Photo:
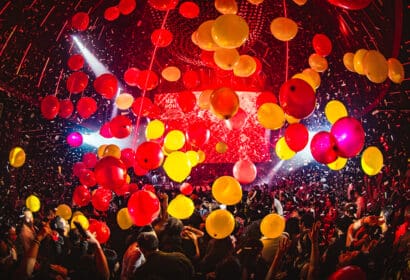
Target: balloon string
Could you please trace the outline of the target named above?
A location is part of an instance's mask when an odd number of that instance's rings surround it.
[[[154,47],[153,53],[151,58],[148,70],[148,74],[146,78],[144,87],[141,95],[142,99],[138,112],[133,141],[133,147],[136,147],[138,135],[138,130],[140,122],[142,110],[144,102],[143,101],[145,97],[147,90],[148,81],[151,75],[151,72],[156,55],[158,47],[158,44],[161,36],[158,36],[156,41]],[[167,10],[162,22],[161,27],[161,29],[163,29],[167,20],[169,13],[170,10]]]
[[[285,69],[285,81],[289,80],[288,79],[289,63],[289,41],[287,41],[285,42],[286,52]],[[286,0],[283,0],[283,3],[284,17],[287,18],[287,13]]]

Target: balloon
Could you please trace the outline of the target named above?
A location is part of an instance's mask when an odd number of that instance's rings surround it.
[[[163,122],[159,120],[151,120],[153,121],[149,122],[147,126],[145,131],[145,135],[147,140],[152,140],[160,138],[164,134],[165,128],[165,126]]]
[[[356,55],[350,52],[348,52],[344,54],[343,59],[343,63],[347,70],[349,70],[351,72],[355,72],[354,65],[354,55]]]
[[[148,0],[149,5],[153,8],[161,11],[165,11],[173,9],[177,6],[178,2],[178,0]]]
[[[123,93],[119,95],[118,96],[115,101],[115,103],[118,109],[122,110],[126,110],[130,108],[132,105],[134,101],[134,97],[131,94],[127,93]]]
[[[238,180],[239,182],[243,184],[247,184],[252,183],[255,179],[257,175],[257,170],[255,165],[252,161],[248,160],[239,160],[234,164],[233,168],[233,172],[234,178]]]
[[[133,225],[132,220],[128,212],[128,209],[126,208],[121,208],[117,213],[116,219],[119,226],[122,230],[126,230],[130,228]]]
[[[117,6],[111,6],[113,7],[108,7],[104,12],[104,18],[108,21],[112,21],[116,20],[119,16],[120,15],[120,11]]]
[[[135,159],[137,162],[139,167],[146,170],[152,170],[157,168],[160,167],[164,159],[164,155],[162,151],[161,147],[158,143],[149,141],[143,143],[139,145],[136,151],[136,154]]]
[[[250,3],[256,5],[258,5],[264,2],[264,0],[246,0]]]
[[[151,36],[151,41],[154,46],[161,47],[166,47],[170,45],[173,39],[173,35],[169,30],[163,28],[154,30]]]
[[[193,201],[189,198],[181,194],[179,194],[172,200],[170,202],[167,209],[168,214],[178,219],[187,219],[193,214],[195,207]]]
[[[293,2],[299,6],[302,6],[306,4],[307,0],[292,0]]]
[[[190,125],[189,126],[186,132],[186,139],[190,145],[191,145],[198,148],[203,146],[204,145],[209,141],[210,135],[210,131],[207,126],[203,123],[194,123]]]
[[[191,92],[193,91],[183,91],[179,93],[177,98],[177,102],[182,111],[185,113],[191,112],[194,108],[197,102],[196,101],[196,96]]]
[[[184,182],[186,183],[181,184],[180,189],[181,193],[188,196],[192,194],[194,188],[193,187],[190,183]]]
[[[309,133],[306,127],[302,124],[298,123],[293,123],[295,124],[291,124],[286,128],[284,137],[287,145],[290,149],[296,152],[298,152],[304,149],[308,142],[309,138]]]
[[[326,59],[318,54],[314,53],[309,56],[309,61],[308,59],[309,65],[313,70],[314,70],[318,72],[323,72],[328,69],[328,63]]]
[[[298,119],[290,115],[286,114],[285,113],[285,118],[288,123],[290,124],[299,123],[300,121],[300,119]]]
[[[185,136],[183,132],[179,130],[172,130],[166,134],[164,141],[164,147],[169,150],[171,151],[175,151],[180,149],[184,146],[185,142]]]
[[[204,162],[206,158],[206,154],[201,150],[199,150],[197,151],[198,155],[199,158],[198,163],[202,163]]]
[[[237,14],[238,8],[236,1],[237,0],[215,0],[214,3],[216,10],[222,14]]]
[[[83,169],[80,173],[79,179],[81,184],[87,186],[87,187],[91,187],[95,186],[97,182],[95,177],[94,172],[88,169]]]
[[[40,105],[41,113],[42,115],[45,119],[50,120],[54,119],[57,115],[59,111],[60,107],[60,105],[59,101],[57,97],[53,95],[48,95],[41,100],[41,107]]]
[[[97,104],[95,100],[93,98],[89,97],[81,97],[78,101],[76,105],[76,110],[77,108],[78,113],[83,119],[87,119],[96,112],[97,108]]]
[[[257,114],[257,118],[259,122],[264,128],[274,130],[281,128],[284,125],[285,121],[285,117],[283,109],[278,105],[273,103],[266,103],[262,105],[258,108]]]
[[[129,136],[132,130],[132,123],[130,119],[124,115],[119,115],[115,117],[110,121],[110,130],[113,137],[120,138],[120,139],[125,138]]]
[[[75,229],[76,228],[76,224],[75,226],[74,222],[78,222],[84,230],[88,230],[89,226],[89,222],[87,218],[82,214],[76,214],[78,215],[73,215],[73,218],[71,220],[71,229]],[[77,212],[79,212],[78,210]]]
[[[233,14],[226,14],[218,17],[213,24],[211,32],[213,40],[219,47],[224,48],[233,49],[242,46],[244,42],[248,39],[249,35],[249,28],[247,22],[241,17],[237,15]]]
[[[383,155],[379,149],[378,148],[374,146],[369,146],[371,147],[366,148],[361,157],[361,165],[363,170],[367,175],[372,176],[377,175],[381,170],[383,166]]]
[[[299,119],[305,118],[311,114],[314,110],[316,103],[316,99],[315,94],[311,86],[306,82],[300,79],[295,78],[287,81],[281,86],[279,94],[279,102],[285,113]]]
[[[255,60],[252,56],[246,55],[241,55],[239,58],[238,62],[234,65],[233,70],[234,75],[238,77],[248,77],[252,75],[256,72],[257,66],[257,64]]]
[[[332,43],[328,37],[324,34],[315,34],[312,41],[313,47],[316,53],[319,55],[324,57],[327,56],[331,53],[332,49]]]
[[[354,55],[353,60],[353,67],[355,71],[356,72],[361,75],[365,75],[364,70],[363,60],[368,51],[369,50],[363,49],[358,49]]]
[[[388,76],[391,81],[395,83],[399,84],[403,81],[405,76],[404,72],[404,68],[400,61],[395,58],[389,58],[387,62],[388,64]]]
[[[362,149],[364,145],[365,135],[364,131],[360,122],[352,117],[343,117],[334,123],[331,129],[331,135],[335,138],[336,144],[337,152],[339,156],[348,158],[356,156]]]
[[[298,73],[294,75],[293,74],[292,79],[293,79],[297,78],[303,80],[309,84],[314,90],[314,91],[316,90],[315,86],[316,86],[308,75],[302,73]],[[317,73],[316,71],[312,70],[313,71]]]
[[[82,185],[81,185],[77,187],[76,187],[73,193],[73,204],[78,206],[81,207],[88,205],[91,200],[91,194],[87,187]]]
[[[339,157],[333,162],[326,165],[330,168],[329,169],[337,171],[337,170],[341,170],[345,166],[347,162],[347,158]]]
[[[134,173],[138,176],[145,176],[148,172],[148,170],[144,169],[141,167],[139,165],[137,161],[134,162],[133,170],[134,168]]]
[[[168,177],[174,181],[178,182],[182,182],[183,181],[190,175],[191,171],[191,166],[188,158],[186,154],[182,152],[178,151],[175,151],[168,155],[168,156],[165,160],[163,167]]]
[[[78,176],[80,176],[82,171],[84,170],[82,169],[86,169],[86,165],[82,162],[76,162],[75,164],[74,162],[73,168],[72,168],[74,176],[80,177]]]
[[[131,86],[137,86],[138,82],[138,78],[140,73],[140,70],[139,69],[134,67],[129,67],[124,73],[124,80],[126,83],[127,84]]]
[[[134,163],[135,159],[135,153],[133,149],[131,148],[126,148],[121,150],[121,155],[120,159],[122,160],[126,167],[127,168],[132,167]]]
[[[59,110],[58,115],[63,118],[68,118],[72,115],[74,108],[74,106],[71,100],[69,99],[65,99],[60,101],[60,106]]]
[[[315,91],[321,84],[321,79],[319,73],[312,69],[312,68],[308,68],[304,70],[301,72],[303,79],[304,80],[310,84]]]
[[[365,8],[374,0],[353,0],[355,1],[349,0],[328,0],[329,3],[338,7],[343,8],[349,10],[360,10]]]
[[[90,152],[83,154],[82,160],[86,167],[89,168],[94,168],[98,160],[96,154],[91,152]]]
[[[230,49],[220,48],[216,50],[215,51],[213,55],[214,61],[217,66],[224,70],[232,70],[234,66],[238,63],[239,59],[239,52],[235,49]]]
[[[273,36],[277,39],[281,41],[289,41],[293,39],[297,34],[298,30],[298,27],[296,23],[291,19],[284,17],[277,17],[271,22],[270,27],[271,32]]]
[[[103,136],[105,138],[111,138],[113,137],[111,132],[110,129],[110,124],[111,123],[107,122],[105,123],[101,126],[101,127],[99,132],[101,136]]]
[[[189,70],[184,73],[182,78],[185,88],[189,89],[193,89],[197,87],[200,83],[200,81],[197,72],[193,70]]]
[[[344,104],[337,100],[333,100],[329,102],[328,102],[325,107],[325,114],[328,120],[331,124],[333,124],[338,120],[341,118],[348,116],[348,114],[345,106],[344,105]]]
[[[72,214],[71,208],[68,205],[64,204],[60,204],[59,206],[58,204],[56,211],[56,215],[61,217],[68,221],[71,218]]]
[[[95,236],[99,243],[102,244],[106,243],[109,240],[110,236],[110,230],[106,223],[92,219],[91,218],[88,230],[89,231],[93,234],[95,234]]]
[[[71,24],[73,28],[79,31],[84,31],[88,28],[89,22],[89,17],[87,13],[83,12],[79,12],[75,14],[74,14],[72,18],[71,19]]]
[[[214,90],[206,90],[202,91],[198,99],[198,105],[202,110],[206,110],[210,108],[210,97],[213,91]]]
[[[262,91],[258,96],[256,100],[256,107],[258,108],[262,105],[266,103],[276,103],[278,102],[276,97],[272,92],[268,91]]]
[[[71,55],[67,62],[67,66],[68,66],[70,70],[75,71],[77,71],[84,67],[84,59],[82,55],[80,54],[73,54],[75,55]]]
[[[127,172],[125,164],[119,159],[115,158],[111,156],[107,156],[99,160],[95,167],[94,172],[97,182],[101,186],[105,188],[112,189],[121,187],[125,183],[126,179]]]
[[[240,202],[242,198],[242,190],[241,186],[238,181],[234,177],[228,176],[221,176],[215,180],[212,186],[212,194],[216,201],[222,204],[230,205],[234,205]],[[250,179],[249,177],[245,179]]]
[[[181,3],[181,5],[179,7],[179,12],[182,16],[186,18],[191,19],[198,17],[200,10],[197,4],[193,2],[189,1],[188,1]]]
[[[235,115],[239,108],[239,98],[236,92],[228,87],[223,87],[218,89],[214,90],[210,97],[211,109],[214,115],[221,119],[228,119]]]
[[[277,214],[273,213],[274,214],[269,214],[264,217],[261,222],[260,226],[260,230],[262,234],[266,237],[271,238],[276,238],[280,236],[283,232],[285,229],[285,219],[281,216]]]
[[[363,69],[364,73],[371,82],[376,83],[382,83],[387,79],[388,75],[388,64],[386,58],[379,51],[373,50],[369,50],[366,54],[363,59]]]
[[[246,112],[241,108],[239,108],[237,113],[231,118],[227,121],[227,124],[228,128],[233,129],[241,129],[244,125],[247,120],[248,117]]]
[[[218,239],[222,239],[228,236],[233,232],[235,225],[235,220],[233,215],[228,211],[223,209],[219,209],[211,212],[207,217],[205,223],[205,227],[208,234],[213,238]]]
[[[198,153],[192,150],[190,150],[186,152],[186,154],[188,158],[189,162],[191,166],[191,167],[195,167],[198,163],[199,159]]]
[[[296,152],[290,149],[286,142],[284,137],[281,137],[277,142],[275,147],[275,151],[279,159],[280,158],[282,160],[288,160],[292,158],[296,153]]]
[[[108,189],[101,187],[93,191],[91,201],[94,208],[99,211],[107,211],[109,208],[110,203],[112,199],[112,191]]]
[[[121,158],[121,150],[117,145],[113,144],[109,144],[108,146],[107,144],[102,155],[102,157],[105,157],[110,156],[119,159]]]
[[[195,39],[196,38],[198,46],[199,47],[203,50],[209,51],[213,51],[217,49],[218,47],[214,41],[211,31],[214,24],[215,20],[209,20],[204,22],[198,27]]]
[[[134,100],[134,101],[131,109],[135,116],[147,116],[149,115],[151,110],[153,107],[152,101],[149,98],[145,97],[139,97]]]
[[[118,8],[122,15],[127,15],[131,13],[135,10],[136,6],[136,1],[134,0],[120,0],[119,5],[118,3]]]
[[[150,191],[144,190],[138,190],[131,196],[128,202],[128,212],[134,224],[138,226],[144,226],[150,224],[153,220],[157,218],[160,212],[160,203],[156,195]]]
[[[339,269],[335,272],[329,277],[329,280],[353,280],[351,279],[358,280],[365,280],[367,279],[366,274],[360,267],[352,265],[348,265],[350,266],[346,266]],[[356,1],[352,1],[353,4]]]
[[[105,73],[97,77],[94,81],[93,85],[96,91],[106,99],[110,99],[114,97],[117,93],[118,89],[118,82],[115,76],[109,73]]]
[[[215,149],[218,153],[222,154],[226,152],[228,148],[227,144],[223,142],[221,142],[221,141],[217,143],[215,147]]]
[[[23,148],[17,146],[13,148],[12,148],[9,153],[9,161],[11,166],[17,168],[18,168],[24,165],[26,159],[26,155],[24,150],[23,149]]]
[[[181,72],[178,67],[172,66],[168,66],[162,70],[161,75],[164,79],[170,82],[175,82],[179,80],[181,76]]]
[[[334,162],[337,159],[338,155],[336,151],[336,141],[334,137],[330,132],[323,131],[316,133],[313,137],[310,146],[311,153],[314,159],[320,163],[327,164]]]
[[[41,204],[39,199],[38,197],[34,195],[31,195],[26,198],[26,206],[30,211],[34,213],[35,212],[39,211],[40,209]]]
[[[67,143],[72,147],[77,147],[81,146],[83,142],[83,138],[81,134],[82,133],[77,132],[73,132],[69,134],[66,139]]]

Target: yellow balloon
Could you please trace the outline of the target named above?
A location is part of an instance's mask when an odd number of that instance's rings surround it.
[[[198,104],[199,108],[205,110],[210,109],[210,97],[213,92],[213,90],[206,90],[202,91],[198,99]]]
[[[347,162],[347,158],[339,157],[333,162],[326,165],[330,168],[329,169],[337,171],[338,170],[340,170],[345,167],[345,166]]]
[[[297,78],[303,80],[309,84],[316,93],[316,91],[315,84],[313,82],[311,78],[303,73],[298,73],[294,75],[293,74],[292,79]],[[316,70],[315,72],[317,73]]]
[[[403,81],[405,77],[404,68],[400,61],[395,58],[389,58],[387,62],[388,64],[388,76],[391,81],[395,83],[399,84]]]
[[[56,213],[56,215],[61,217],[68,221],[72,216],[72,212],[71,207],[65,204],[59,204],[61,205],[57,206]]]
[[[354,55],[356,55],[350,52],[348,52],[344,54],[343,59],[343,63],[347,70],[349,70],[351,72],[355,72],[354,65]]]
[[[104,150],[103,157],[111,156],[116,158],[119,159],[121,158],[121,150],[117,145],[113,144],[110,144],[106,146]]]
[[[241,55],[238,62],[233,68],[233,72],[235,76],[240,77],[248,77],[255,73],[257,66],[255,59],[251,56],[247,55]]]
[[[226,152],[228,148],[227,144],[223,142],[218,142],[215,147],[215,149],[218,153],[222,154]]]
[[[355,72],[356,72],[361,75],[364,75],[365,73],[364,71],[363,60],[368,51],[369,50],[363,49],[358,49],[354,55],[353,60],[353,65]]]
[[[267,214],[262,220],[260,226],[261,233],[266,237],[271,238],[276,238],[280,236],[283,232],[285,228],[285,219],[281,216],[277,214]]]
[[[284,125],[285,121],[285,115],[283,109],[278,105],[274,103],[264,103],[264,104],[260,106],[257,112],[257,118],[259,122],[263,127],[268,129],[275,130],[280,128]]]
[[[234,66],[238,63],[239,59],[239,52],[235,49],[229,49],[221,48],[214,51],[213,57],[215,64],[219,67],[224,70],[232,70]]]
[[[306,4],[307,0],[293,0],[294,3],[300,6],[302,6]]]
[[[328,63],[326,58],[315,53],[311,55],[310,56],[308,62],[309,62],[309,66],[314,70],[318,72],[323,72],[328,69]]]
[[[236,14],[238,10],[238,8],[237,4],[235,0],[215,0],[214,4],[217,11],[221,13],[222,14]]]
[[[246,0],[250,3],[256,5],[258,5],[264,2],[264,0]]]
[[[219,47],[231,49],[237,48],[241,46],[248,38],[249,34],[249,28],[247,22],[241,17],[234,14],[226,14],[218,17],[215,21],[212,27],[211,33],[214,41]]]
[[[145,135],[147,140],[153,140],[158,139],[163,136],[163,135],[165,131],[165,126],[163,122],[159,120],[151,120],[153,121],[149,122],[147,126],[145,131]]]
[[[383,166],[383,155],[379,149],[378,148],[374,146],[369,146],[371,147],[366,148],[361,157],[361,165],[363,170],[367,175],[372,176],[377,175],[381,170]]]
[[[185,142],[185,135],[182,131],[178,130],[172,130],[165,136],[164,143],[165,148],[171,151],[175,151],[180,149],[184,146]]]
[[[75,229],[76,227],[74,223],[74,222],[78,222],[82,227],[85,231],[86,230],[89,228],[89,223],[88,218],[81,214],[74,216],[73,217],[71,221],[71,229]]]
[[[208,234],[213,238],[218,239],[222,239],[229,236],[233,232],[235,225],[235,220],[233,215],[228,211],[223,209],[215,210],[208,215],[205,222],[205,227]]]
[[[300,122],[300,119],[298,119],[290,115],[285,114],[285,118],[286,120],[289,124],[298,123]]]
[[[170,202],[167,209],[168,214],[178,219],[186,219],[190,217],[193,213],[195,208],[194,204],[192,200],[184,195],[180,194],[179,194],[172,200]]]
[[[178,151],[177,151],[170,153],[165,160],[163,166],[164,169],[169,178],[179,183],[183,181],[190,175],[191,171],[191,166],[188,158],[186,154],[182,152]]]
[[[219,48],[218,47],[218,46],[214,41],[211,31],[213,27],[215,20],[209,20],[204,22],[198,27],[196,39],[197,41],[197,45],[202,49],[208,51],[213,51]]]
[[[240,202],[242,198],[242,189],[240,184],[234,177],[230,176],[221,176],[215,180],[212,186],[212,195],[214,196],[215,200],[222,204],[229,205],[234,205]]]
[[[320,86],[321,82],[321,80],[320,75],[316,71],[311,68],[307,68],[302,71],[302,74],[308,77],[313,86],[314,89],[316,89]]]
[[[26,157],[25,150],[24,152],[23,148],[17,146],[11,149],[9,155],[9,159],[10,165],[16,168],[20,167],[25,164]]]
[[[181,76],[181,72],[178,67],[172,66],[168,66],[162,70],[161,74],[164,79],[170,82],[175,82],[179,80]]]
[[[116,220],[117,218],[117,223],[122,230],[126,230],[130,228],[133,224],[133,223],[129,214],[128,209],[129,208],[121,208],[117,213]]]
[[[328,102],[325,107],[325,114],[328,120],[331,124],[333,124],[338,120],[343,117],[349,116],[347,111],[346,108],[343,103],[337,100],[333,100],[329,102]]]
[[[190,163],[191,167],[195,167],[199,162],[199,156],[197,152],[192,150],[190,150],[186,152],[186,154]]]
[[[39,199],[38,197],[34,195],[30,195],[30,196],[26,198],[26,206],[30,211],[34,213],[35,212],[39,211],[40,209],[41,204]]]
[[[126,110],[130,108],[132,105],[134,101],[134,97],[131,94],[127,93],[123,93],[117,96],[115,103],[118,109],[122,110]]]
[[[198,156],[198,163],[203,163],[205,161],[206,157],[205,151],[204,153],[202,150],[198,150],[197,152]]]
[[[277,39],[281,41],[289,41],[294,38],[297,34],[298,30],[298,27],[296,23],[291,19],[284,17],[278,17],[273,20],[270,25],[270,29],[273,36]]]
[[[73,218],[78,215],[85,215],[80,211],[75,211],[72,216],[72,218]]]
[[[289,147],[286,142],[284,137],[280,137],[275,147],[275,150],[278,157],[282,160],[288,160],[292,158],[292,157],[297,153],[292,150]]]
[[[386,58],[379,52],[375,50],[371,50],[366,53],[366,54],[363,59],[363,69],[365,74],[370,81],[374,83],[382,83],[387,79],[388,75],[388,64]]]
[[[100,157],[100,159],[104,157],[104,153],[107,146],[108,145],[104,144],[100,146],[99,146],[97,150],[97,155],[99,159]]]

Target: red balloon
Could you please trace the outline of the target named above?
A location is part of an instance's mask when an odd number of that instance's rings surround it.
[[[326,56],[330,54],[332,50],[332,43],[328,37],[329,36],[327,36],[323,34],[316,34],[313,38],[312,42],[315,52],[321,56],[325,57]]]
[[[137,161],[135,161],[133,166],[134,172],[137,176],[145,176],[149,171],[145,169],[144,169],[140,166],[139,165]]]
[[[177,6],[178,2],[178,0],[148,0],[149,5],[153,8],[162,11],[166,11],[172,9],[173,9]]]
[[[135,157],[135,153],[133,149],[131,148],[126,148],[122,150],[121,151],[121,158],[120,158],[123,162],[127,168],[131,167],[134,165]]]
[[[325,131],[321,131],[314,135],[311,141],[310,147],[311,153],[314,159],[320,163],[327,164],[335,161],[338,156],[336,152],[336,143],[333,135]]]
[[[186,132],[186,139],[190,145],[194,146],[195,147],[200,148],[209,141],[210,135],[210,131],[207,126],[203,123],[192,123],[188,128]]]
[[[257,97],[256,102],[256,107],[258,108],[262,105],[266,103],[273,103],[277,104],[277,99],[275,95],[272,92],[268,91],[263,91],[265,92],[261,92],[261,94]]]
[[[123,115],[119,115],[115,117],[110,121],[110,130],[113,137],[120,138],[120,139],[125,138],[129,136],[132,130],[132,124],[131,120],[127,117]]]
[[[151,41],[154,46],[161,47],[166,47],[171,44],[171,43],[173,39],[173,35],[169,30],[165,29],[155,29],[151,35]]]
[[[213,68],[217,68],[217,66],[214,61],[213,54],[214,56],[214,52],[213,51],[209,51],[201,50],[200,58],[203,63],[207,66]]]
[[[78,101],[76,107],[77,110],[80,116],[85,119],[89,118],[92,115],[96,112],[97,108],[97,104],[95,100],[93,98],[89,97],[81,97]]]
[[[59,112],[60,107],[60,103],[57,97],[53,95],[48,95],[41,100],[41,104],[40,108],[42,116],[47,120],[51,120],[55,118]]]
[[[137,116],[139,115],[144,117],[149,115],[152,108],[153,108],[153,104],[151,100],[149,98],[145,97],[139,97],[135,99],[131,107],[132,112]]]
[[[105,122],[107,123],[104,123],[101,127],[99,132],[101,136],[103,136],[105,138],[112,138],[113,136],[110,129],[110,122]]]
[[[112,21],[116,20],[119,16],[120,15],[120,11],[118,7],[116,6],[112,6],[107,8],[104,13],[104,18],[108,21]]]
[[[189,1],[185,1],[187,2],[183,2],[179,7],[179,12],[182,16],[186,18],[191,19],[198,17],[200,10],[197,4],[193,2]]]
[[[365,8],[374,0],[328,0],[329,3],[338,7],[343,8],[349,10],[360,10]]]
[[[229,129],[241,129],[245,123],[248,117],[246,112],[241,108],[239,108],[237,113],[227,121]]]
[[[197,72],[193,70],[189,70],[184,73],[182,78],[184,86],[188,89],[193,89],[199,86],[200,82],[199,77]]]
[[[119,196],[123,196],[129,193],[130,192],[129,189],[129,185],[131,184],[123,184],[121,187],[117,188],[114,189],[115,194]]]
[[[257,170],[256,167],[252,161],[248,160],[240,160],[235,163],[235,164],[233,168],[233,174],[236,179],[241,183],[246,184],[252,183],[255,179],[257,174]]]
[[[128,183],[129,191],[131,194],[132,194],[139,190],[139,186],[135,183],[130,183],[129,185]]]
[[[81,162],[77,162],[75,163],[74,163],[72,168],[73,174],[74,176],[79,177],[80,177],[82,171],[88,167],[84,164],[86,163]]]
[[[90,219],[90,224],[88,230],[89,231],[94,234],[95,234],[96,238],[100,244],[104,244],[105,243],[109,240],[110,236],[110,230],[106,223],[92,219]]]
[[[140,72],[140,71],[138,68],[132,67],[126,70],[124,74],[124,79],[127,84],[131,86],[137,86],[138,82],[138,76]]]
[[[148,141],[139,145],[136,151],[135,159],[139,167],[146,170],[152,170],[157,168],[160,167],[164,159],[164,155],[162,151],[161,145],[155,142],[149,141]]]
[[[350,158],[356,156],[362,149],[364,145],[365,138],[365,134],[361,123],[357,120],[351,117],[343,117],[334,123],[331,129],[331,133],[334,137],[336,141],[336,146],[338,155],[345,158]]]
[[[295,78],[287,81],[282,85],[280,89],[279,98],[280,104],[286,114],[290,115],[298,119],[302,119],[309,116],[314,110],[316,102],[316,97],[314,92],[312,88],[308,83],[301,79]]]
[[[339,269],[335,272],[329,277],[329,280],[366,280],[366,274],[360,267],[351,265],[352,266],[346,266]]]
[[[108,189],[102,187],[99,187],[92,193],[92,197],[91,201],[94,208],[99,211],[107,211],[109,208],[110,203],[112,199],[112,191]]]
[[[69,99],[65,99],[60,101],[60,106],[58,115],[63,118],[68,118],[72,115],[74,108],[74,106],[71,100]]]
[[[299,123],[295,123],[288,126],[285,131],[285,139],[286,143],[290,149],[296,152],[298,152],[304,149],[308,142],[309,138],[309,133],[306,127],[302,124]]]
[[[158,119],[162,113],[162,111],[161,107],[156,104],[152,104],[152,105],[149,112],[148,113],[147,117],[151,119]]]
[[[83,154],[82,160],[86,167],[89,168],[94,168],[98,160],[96,154],[91,152],[90,152]]]
[[[86,186],[81,185],[77,187],[76,187],[73,193],[73,204],[74,204],[80,207],[83,207],[89,204],[91,200],[91,194],[89,190]]]
[[[89,16],[87,13],[83,12],[78,12],[73,16],[71,20],[71,24],[73,28],[79,31],[84,31],[88,28],[89,22]]]
[[[126,15],[130,14],[131,13],[135,10],[136,6],[136,1],[134,0],[120,0],[118,7],[121,14]]]
[[[192,92],[193,91],[184,91],[180,92],[177,98],[177,102],[182,111],[185,113],[191,112],[194,108],[197,102],[196,97]]]
[[[122,186],[126,181],[127,174],[127,170],[125,164],[121,160],[111,156],[107,156],[99,160],[96,165],[94,171],[95,176],[98,184],[103,187],[109,189],[118,188]]]
[[[186,182],[185,181],[182,185],[181,183],[180,189],[181,193],[187,196],[191,195],[193,191],[194,188],[193,187],[190,183]]]
[[[92,187],[96,185],[96,179],[93,171],[92,171],[88,169],[83,169],[81,172],[79,177],[80,181],[81,184],[86,186],[88,187]]]
[[[160,210],[160,203],[156,195],[150,191],[144,190],[139,190],[134,193],[130,198],[128,202],[128,211],[131,218],[134,224],[138,226],[144,226],[149,224],[158,217]]]
[[[75,72],[71,74],[68,78],[66,82],[66,86],[67,90],[71,93],[76,94],[80,93],[84,91],[88,84],[88,77],[84,72],[78,71],[80,72]]]
[[[67,64],[70,70],[75,71],[77,71],[84,67],[84,59],[82,55],[78,54],[75,54],[69,57]]]
[[[136,78],[136,86],[142,90],[151,90],[157,87],[158,86],[158,82],[159,80],[157,75],[154,71],[150,70],[142,70]]]
[[[155,187],[153,185],[149,184],[145,184],[142,188],[142,190],[150,191],[151,192],[155,194],[156,192]]]
[[[93,84],[96,91],[104,97],[104,98],[109,99],[113,98],[116,94],[118,90],[118,82],[115,76],[109,73],[105,73],[96,78]]]

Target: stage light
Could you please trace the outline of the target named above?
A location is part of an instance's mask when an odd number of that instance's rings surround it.
[[[72,37],[78,48],[84,57],[85,61],[87,62],[91,69],[97,77],[101,75],[106,73],[110,73],[110,71],[92,54],[84,45],[79,39],[77,36],[72,36]]]
[[[83,134],[83,143],[97,148],[98,147],[105,144],[107,145],[110,144],[114,144],[121,148],[121,149],[128,148],[132,148],[133,134],[127,137],[122,139],[112,138],[105,138],[101,136],[98,132],[93,132],[95,133],[87,134]]]

